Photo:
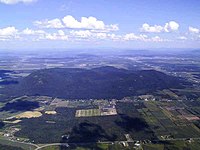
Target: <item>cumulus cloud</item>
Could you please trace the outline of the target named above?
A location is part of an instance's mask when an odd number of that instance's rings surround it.
[[[35,25],[41,28],[64,28],[64,26],[61,21],[62,20],[56,19],[52,19],[54,20],[47,20],[39,21],[35,21],[34,24]]]
[[[126,35],[122,36],[122,40],[125,41],[136,41],[151,42],[163,42],[170,41],[170,40],[159,37],[159,36],[150,37],[146,36],[148,35],[142,34],[137,35],[133,33],[127,33],[129,34],[124,34]]]
[[[154,42],[158,42],[169,41],[158,36],[152,37],[148,37],[147,35],[143,34],[136,35],[135,33],[130,33],[123,35],[118,35],[113,33],[101,32],[94,32],[91,30],[72,30],[67,32],[67,33],[62,30],[58,30],[57,32],[51,33],[44,32],[44,33],[39,36],[38,33],[40,31],[42,33],[39,29],[39,31],[38,30],[34,31],[25,29],[23,32],[30,35],[33,34],[38,35],[39,39],[42,40],[75,40],[92,41],[103,40],[122,41],[135,41]]]
[[[105,29],[105,25],[103,21],[100,21],[95,18],[96,17],[92,17],[86,18],[87,17],[82,17],[80,22],[76,20],[76,19],[69,15],[65,17],[62,20],[65,25],[65,27],[72,28],[76,28],[81,29],[79,28],[92,29],[101,29],[101,30]]]
[[[44,39],[45,39],[45,37],[48,33],[43,30],[35,30],[27,28],[23,30],[18,33],[18,35],[19,35],[21,40],[25,40],[38,41]]]
[[[199,32],[200,34],[200,29],[192,27],[189,27],[189,32],[198,34]]]
[[[15,35],[16,34],[18,30],[14,27],[8,27],[0,29],[0,36],[8,36]]]
[[[73,16],[69,15],[68,15],[61,19],[55,18],[57,19],[50,20],[36,21],[33,23],[39,27],[44,28],[63,28],[80,29],[84,29],[97,30],[101,30],[114,31],[119,30],[118,25],[116,24],[105,25],[104,21],[98,20],[94,17],[82,17],[80,21],[76,20]]]
[[[179,24],[178,23],[174,21],[169,21],[171,22],[166,23],[164,27],[164,29],[166,32],[175,31],[179,29]]]
[[[82,30],[78,31],[72,30],[71,32],[70,30],[70,34],[73,36],[80,38],[88,38],[92,36],[92,32],[88,30]]]
[[[104,32],[101,30],[94,30],[96,31],[90,30],[66,30],[56,29],[56,31],[52,30],[36,30],[28,28],[26,28],[22,30],[17,30],[15,27],[11,26],[12,27],[8,27],[0,29],[0,41],[6,41],[10,40],[17,39],[21,41],[35,41],[48,40],[67,41],[73,40],[92,41],[106,40],[117,41],[122,41],[120,42],[127,41],[135,41],[154,42],[159,42],[168,41],[164,39],[163,39],[158,36],[152,37],[146,36],[148,35],[142,34],[128,33],[123,35],[119,34],[115,34],[111,32]]]
[[[113,33],[99,32],[94,32],[90,30],[74,30],[70,31],[70,34],[71,38],[85,39],[92,40],[108,40],[119,41],[123,38],[122,37],[121,35],[117,35]]]
[[[45,31],[41,30],[34,30],[27,28],[25,29],[20,33],[23,34],[28,35],[32,35],[45,34]]]
[[[108,35],[107,33],[97,32],[93,32],[89,30],[83,30],[75,31],[77,30],[73,30],[69,32],[71,33],[70,34],[72,38],[77,38],[81,39],[79,38],[86,39],[94,40],[99,39],[108,39]]]
[[[146,23],[144,23],[140,29],[141,32],[157,33],[164,32],[170,32],[175,31],[179,29],[179,25],[178,23],[174,21],[171,21],[167,23],[163,26],[159,25],[156,25],[152,26]]]
[[[46,34],[44,39],[53,40],[68,40],[68,36],[66,35],[64,31],[60,30],[58,30],[57,33],[48,33]]]
[[[18,31],[15,27],[11,26],[12,27],[8,27],[0,29],[0,39],[3,40],[7,40],[15,38],[17,38]]]
[[[125,35],[124,34],[123,40],[129,41],[130,40],[140,40],[145,41],[147,39],[147,35],[142,34],[138,35],[133,34],[135,33],[130,33]]]
[[[156,33],[161,32],[163,31],[163,27],[161,26],[156,25],[152,26],[150,26],[150,25],[146,23],[142,25],[141,31],[144,32],[149,32],[155,33],[158,32]]]
[[[0,0],[0,3],[2,3],[10,5],[20,3],[31,3],[36,1],[38,0]]]

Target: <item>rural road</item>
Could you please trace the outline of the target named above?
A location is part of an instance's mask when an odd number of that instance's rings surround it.
[[[66,147],[70,146],[66,143],[54,143],[50,144],[47,144],[43,146],[38,147],[34,150],[39,150],[46,147],[51,146],[68,146]]]
[[[47,144],[42,146],[38,146],[37,144],[37,148],[34,150],[41,150],[43,148],[50,146],[67,146],[68,148],[69,144],[82,144],[84,143],[53,143],[51,144]],[[101,141],[103,142],[99,142],[97,143],[101,143],[108,144],[118,142],[126,142],[128,141],[103,141],[105,142]],[[175,139],[167,139],[162,141],[170,141],[181,140],[185,140],[189,138],[177,138]],[[195,140],[200,140],[200,138],[191,138]],[[156,142],[160,141],[162,140],[153,140]],[[128,142],[130,143],[135,142],[133,141]],[[90,143],[86,143],[84,144],[89,144]]]

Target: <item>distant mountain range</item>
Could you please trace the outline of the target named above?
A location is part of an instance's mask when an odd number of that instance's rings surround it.
[[[113,67],[104,67],[91,69],[65,68],[61,68],[45,69],[36,71],[32,73],[28,76],[19,81],[19,83],[14,85],[9,86],[9,88],[5,88],[3,92],[10,95],[14,96],[29,95],[43,95],[71,99],[78,99],[101,98],[122,98],[126,96],[130,96],[149,93],[164,89],[173,88],[182,88],[184,83],[181,79],[164,74],[164,73],[153,70],[131,71],[132,70],[118,69]]]

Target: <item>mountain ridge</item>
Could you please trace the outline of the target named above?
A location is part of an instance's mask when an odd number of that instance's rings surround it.
[[[36,71],[32,73],[28,76],[24,78],[16,85],[12,85],[11,90],[8,90],[13,92],[12,95],[44,95],[53,97],[57,97],[71,99],[109,98],[115,98],[119,99],[128,96],[150,93],[159,90],[171,88],[182,88],[182,81],[178,78],[170,76],[158,71],[152,70],[145,70],[135,71],[123,69],[119,69],[114,67],[110,67],[106,66],[106,67],[95,68],[91,69],[69,68],[60,68],[44,69]]]

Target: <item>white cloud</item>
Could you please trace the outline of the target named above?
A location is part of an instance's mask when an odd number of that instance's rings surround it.
[[[123,40],[129,41],[130,40],[140,40],[145,41],[147,39],[147,35],[142,34],[138,35],[133,34],[135,33],[130,33],[125,35],[124,34]]]
[[[44,39],[53,40],[68,40],[68,36],[63,32],[65,31],[59,30],[58,29],[57,33],[48,33],[46,34]]]
[[[12,27],[8,27],[0,29],[0,39],[3,40],[7,40],[15,38],[17,38],[18,31],[15,27],[11,26]]]
[[[0,29],[0,36],[11,36],[16,34],[18,30],[14,27],[8,27]]]
[[[189,32],[198,34],[199,32],[200,34],[200,29],[192,27],[189,27]]]
[[[12,27],[8,27],[0,29],[0,41],[17,40],[15,39],[22,41],[33,41],[50,40],[54,40],[63,41],[61,40],[67,41],[71,40],[94,41],[104,40],[119,41],[123,42],[124,41],[135,41],[154,42],[159,42],[168,41],[168,40],[160,38],[159,36],[152,37],[148,37],[148,36],[144,34],[140,34],[138,35],[134,33],[129,33],[124,35],[116,34],[108,32],[104,32],[101,30],[95,30],[95,32],[92,30],[70,30],[72,31],[66,30],[60,30],[60,29],[55,31],[49,30],[36,30],[28,28],[26,28],[22,30],[18,30],[14,27],[10,26]]]
[[[82,17],[80,22],[76,20],[76,19],[69,15],[65,17],[62,20],[65,25],[65,27],[70,28],[76,28],[81,29],[79,28],[88,29],[98,29],[102,30],[105,29],[105,25],[103,21],[100,21],[95,18],[96,17],[92,17],[86,18],[87,17]]]
[[[73,36],[80,38],[88,38],[92,36],[92,32],[91,32],[88,30],[84,30],[76,31],[72,30],[71,32],[70,30],[70,34]]]
[[[98,32],[94,32],[90,30],[82,30],[76,31],[78,30],[73,30],[69,32],[71,33],[70,34],[71,38],[85,39],[90,40],[107,40],[120,41],[122,37],[121,35],[117,35],[112,33]]]
[[[118,41],[122,39],[122,36],[120,35],[118,35],[111,33],[112,34],[108,34],[108,36],[111,40],[116,41]]]
[[[106,33],[96,33],[96,38],[99,39],[108,39],[109,38],[110,40],[110,35]]]
[[[155,33],[158,32],[156,33],[161,32],[163,31],[163,27],[161,26],[156,25],[152,26],[150,26],[150,25],[146,23],[142,25],[141,31],[144,32],[149,32]]]
[[[140,29],[141,32],[157,33],[164,32],[170,32],[175,31],[179,29],[179,25],[178,23],[174,21],[171,21],[167,23],[163,26],[159,25],[150,26],[149,24],[146,24],[148,23],[143,24],[141,28]]]
[[[50,20],[36,21],[34,23],[35,25],[41,28],[64,28],[63,24],[62,24],[61,20],[57,19],[52,19],[54,20]]]
[[[76,31],[78,30],[73,30],[71,31],[70,32],[70,37],[73,38],[83,39],[86,40],[86,39],[89,40],[108,40],[119,41],[123,38],[122,37],[121,35],[117,35],[112,33],[98,32],[94,32],[90,30],[82,30]]]
[[[151,37],[146,36],[148,35],[143,34],[137,35],[133,33],[128,33],[130,34],[125,34],[124,37],[123,35],[121,39],[124,41],[136,41],[151,42],[162,42],[169,41],[171,40],[160,38],[162,37],[157,36]]]
[[[47,40],[68,40],[68,34],[67,36],[63,30],[57,30],[57,32],[47,32],[43,30],[35,30],[27,28],[25,29],[20,32],[19,33],[19,34],[23,40],[30,40],[34,41]]]
[[[31,3],[36,1],[38,0],[0,0],[0,3],[9,4],[9,5],[13,4],[22,3]]]
[[[45,37],[47,33],[43,30],[35,30],[27,28],[23,30],[18,33],[18,35],[19,35],[21,40],[35,41],[39,41],[40,40],[45,39]]]
[[[24,29],[21,33],[27,35],[32,35],[45,34],[45,31],[41,30],[34,30],[28,28]]]
[[[162,42],[169,41],[168,39],[164,39],[158,36],[150,37],[146,36],[148,35],[142,34],[137,35],[134,33],[130,33],[123,35],[117,35],[112,33],[98,32],[92,32],[89,30],[82,30],[76,31],[78,30],[71,30],[70,33],[69,37],[74,39],[78,39],[80,40],[82,39],[90,41],[95,40],[104,40],[121,41],[135,41],[152,42]]]
[[[98,30],[113,31],[119,30],[118,25],[116,24],[105,25],[104,21],[98,20],[94,17],[82,17],[80,21],[76,20],[73,16],[69,15],[68,15],[63,18],[64,19],[59,19],[57,18],[52,20],[36,21],[33,23],[39,27],[44,28],[63,28],[80,29]]]
[[[184,36],[181,36],[176,39],[183,40],[187,40],[188,38]]]
[[[157,36],[150,38],[149,41],[156,42],[161,42],[165,41],[165,40],[158,36]]]
[[[171,22],[166,23],[164,27],[164,29],[166,32],[175,31],[179,29],[179,24],[178,23],[174,21],[169,21]]]

